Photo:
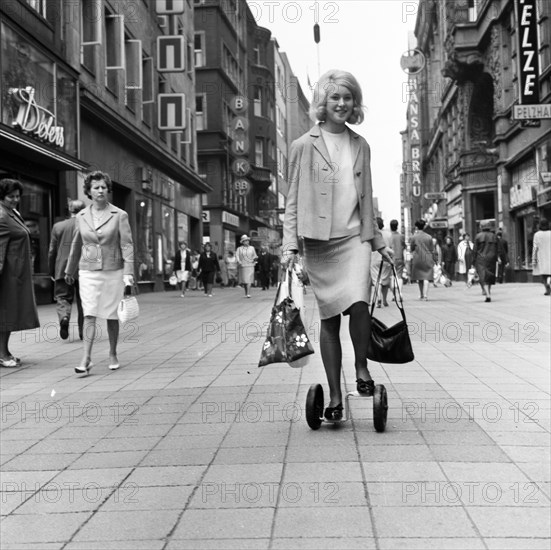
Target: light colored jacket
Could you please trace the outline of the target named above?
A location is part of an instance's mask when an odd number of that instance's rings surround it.
[[[338,166],[331,162],[327,148],[320,131],[320,126],[316,126],[292,143],[289,161],[288,177],[289,189],[286,200],[284,226],[283,251],[298,250],[298,239],[304,237],[328,242],[330,237],[333,195],[333,176],[338,173]],[[362,242],[369,241],[373,250],[378,250],[384,247],[385,243],[377,226],[374,214],[370,162],[370,148],[364,138],[348,128],[353,162],[353,175],[358,198],[360,218],[360,237]]]
[[[131,231],[127,212],[108,203],[105,217],[96,229],[92,217],[91,205],[77,214],[74,234],[66,270],[66,274],[74,277],[78,268],[79,270],[104,271],[123,269],[124,275],[134,275],[134,251]]]

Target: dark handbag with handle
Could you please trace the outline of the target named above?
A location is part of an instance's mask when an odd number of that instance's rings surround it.
[[[393,264],[392,269],[394,281],[394,287],[393,291],[396,304],[402,315],[402,320],[390,327],[388,327],[381,321],[372,316],[377,301],[377,297],[382,271],[382,263],[381,265],[373,296],[370,315],[371,319],[371,333],[369,350],[367,355],[368,359],[383,363],[398,364],[407,363],[413,361],[414,355],[409,334],[403,303],[402,296],[398,285],[397,274]]]
[[[290,363],[315,352],[307,335],[299,310],[291,297],[291,275],[288,271],[286,281],[279,283],[270,318],[266,339],[263,346],[258,366],[262,367],[268,364],[284,362]],[[278,304],[277,301],[283,284],[289,284],[288,296]]]

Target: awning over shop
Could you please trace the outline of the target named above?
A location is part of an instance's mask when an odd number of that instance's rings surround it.
[[[13,132],[4,127],[0,127],[0,150],[3,154],[10,153],[21,157],[25,157],[42,165],[48,168],[56,170],[87,170],[90,165],[66,154],[44,145],[38,141],[29,139],[24,134]]]

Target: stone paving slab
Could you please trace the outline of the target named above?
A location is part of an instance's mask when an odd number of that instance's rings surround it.
[[[372,399],[350,399],[350,422],[313,431],[305,425],[305,398],[311,383],[321,383],[327,391],[319,350],[319,322],[311,290],[306,296],[307,324],[316,352],[302,370],[282,365],[256,367],[274,294],[253,290],[253,300],[243,301],[240,292],[219,288],[211,301],[192,291],[182,301],[172,292],[140,295],[140,320],[122,327],[119,357],[123,368],[116,372],[108,371],[108,343],[104,329],[94,347],[94,368],[88,377],[76,377],[72,371],[82,352],[73,330],[67,342],[57,338],[55,306],[39,306],[41,328],[12,335],[12,351],[23,358],[23,368],[0,370],[0,497],[1,503],[0,548],[91,549],[282,548],[473,549],[550,547],[550,309],[537,284],[509,284],[496,287],[492,304],[483,304],[479,290],[459,286],[431,289],[429,302],[418,302],[414,286],[404,286],[406,310],[416,358],[408,365],[369,364],[375,380],[386,385],[390,404],[386,433],[374,432]],[[343,383],[349,391],[356,389],[347,319],[343,323]],[[395,308],[376,309],[376,316],[388,324],[399,319]]]

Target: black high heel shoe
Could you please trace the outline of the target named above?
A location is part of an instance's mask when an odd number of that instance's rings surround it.
[[[324,416],[327,420],[334,421],[338,421],[342,420],[343,416],[343,408],[342,403],[340,403],[334,407],[328,407],[325,409]]]
[[[358,393],[364,394],[368,396],[373,396],[374,392],[374,385],[375,385],[373,380],[367,380],[367,381],[360,378],[356,379],[357,385],[357,389]]]

